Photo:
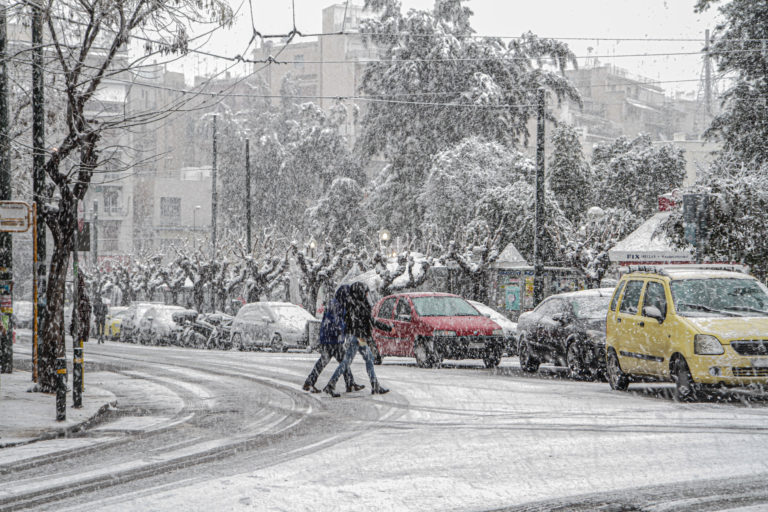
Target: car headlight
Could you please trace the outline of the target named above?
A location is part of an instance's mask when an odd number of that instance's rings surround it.
[[[433,336],[448,336],[452,337],[456,336],[456,332],[455,331],[445,330],[437,330],[433,331]]]
[[[719,355],[724,353],[723,347],[719,340],[715,336],[709,335],[702,335],[698,334],[694,336],[694,353],[700,355]]]
[[[590,340],[596,343],[601,344],[605,344],[606,338],[606,332],[599,330],[587,330],[586,333]]]
[[[496,329],[492,331],[492,335],[495,336],[503,336],[504,334],[503,329]]]

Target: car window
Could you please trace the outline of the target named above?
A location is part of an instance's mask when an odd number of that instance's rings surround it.
[[[615,292],[611,301],[610,306],[610,310],[615,312],[618,301],[618,297],[619,298],[626,285],[626,281],[622,281],[624,282],[621,282],[618,288]]]
[[[412,299],[415,309],[419,316],[480,316],[480,313],[470,304],[465,300],[459,297],[443,296],[429,296],[427,297],[416,297]]]
[[[571,303],[574,315],[578,318],[583,319],[604,319],[607,313],[609,300],[609,296],[591,296],[589,297],[580,297],[572,300]]]
[[[662,313],[662,317],[666,317],[667,303],[665,292],[663,284],[655,281],[649,281],[645,293],[643,301],[643,307],[652,306],[657,308]]]
[[[384,319],[391,319],[396,301],[396,297],[390,297],[385,300],[382,304],[377,314],[378,317]]]
[[[630,280],[626,286],[622,300],[618,312],[632,314],[636,314],[638,310],[638,305],[644,282],[641,280]]]
[[[397,303],[396,316],[398,320],[405,321],[410,321],[412,314],[411,307],[406,298],[401,297]]]
[[[536,312],[544,316],[548,316],[550,317],[555,314],[563,311],[563,305],[561,300],[557,299],[549,299],[536,308]]]
[[[768,316],[768,288],[756,280],[740,278],[712,278],[708,279],[688,279],[671,281],[670,288],[677,313],[687,316],[745,316],[757,314],[761,316]]]

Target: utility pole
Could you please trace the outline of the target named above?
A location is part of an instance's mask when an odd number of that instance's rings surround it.
[[[12,200],[11,187],[10,143],[9,134],[7,56],[7,6],[5,1],[0,6],[0,201]],[[0,284],[3,288],[3,299],[9,299],[12,307],[13,275],[13,263],[12,234],[8,232],[0,232]],[[13,369],[13,327],[11,323],[11,311],[6,310],[3,303],[4,308],[0,313],[0,373],[11,373]]]
[[[212,173],[211,177],[212,181],[212,197],[211,220],[211,241],[212,247],[211,258],[214,259],[216,255],[217,235],[217,123],[217,115],[213,115],[213,132],[212,155]]]
[[[92,260],[94,271],[98,274],[98,200],[93,200],[93,211],[92,224],[91,228],[93,232],[92,241]]]
[[[712,72],[710,56],[710,29],[705,29],[705,50],[704,61],[705,83],[705,106],[707,114],[712,114]]]
[[[37,322],[37,328],[33,334],[35,347],[40,333],[43,329],[46,318],[46,227],[41,211],[45,199],[43,195],[45,180],[45,137],[44,108],[43,11],[39,1],[32,3],[32,101],[33,117],[32,121],[33,169],[33,199],[37,206],[36,227],[37,265],[36,271],[37,295],[36,310]]]
[[[245,143],[245,183],[246,205],[246,236],[247,250],[250,255],[252,249],[251,240],[251,171],[250,164],[249,141],[247,137]]]
[[[536,166],[535,207],[534,260],[534,306],[538,305],[543,299],[543,252],[544,224],[545,189],[544,187],[545,165],[545,92],[544,88],[538,88],[537,125]]]

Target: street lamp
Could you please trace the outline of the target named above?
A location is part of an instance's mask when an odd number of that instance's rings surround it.
[[[391,240],[391,234],[388,230],[384,229],[382,229],[379,233],[380,250],[382,250],[383,245],[384,246],[388,247]]]
[[[310,240],[309,245],[310,253],[310,257],[314,258],[315,250],[317,246],[317,244],[313,236]]]
[[[196,218],[197,212],[201,209],[201,205],[195,205],[193,211],[193,230],[194,244],[194,248],[197,249],[197,244],[196,225]]]

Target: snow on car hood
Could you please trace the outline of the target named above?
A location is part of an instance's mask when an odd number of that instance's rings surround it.
[[[494,330],[500,329],[499,324],[484,316],[438,316],[433,317],[419,317],[420,321],[432,327],[436,330],[446,330],[455,331],[458,336],[465,336],[477,334],[482,335],[492,335]]]
[[[742,317],[714,318],[686,317],[685,321],[692,325],[703,334],[711,334],[715,335],[723,341],[741,339],[763,339],[768,338],[768,317]]]

